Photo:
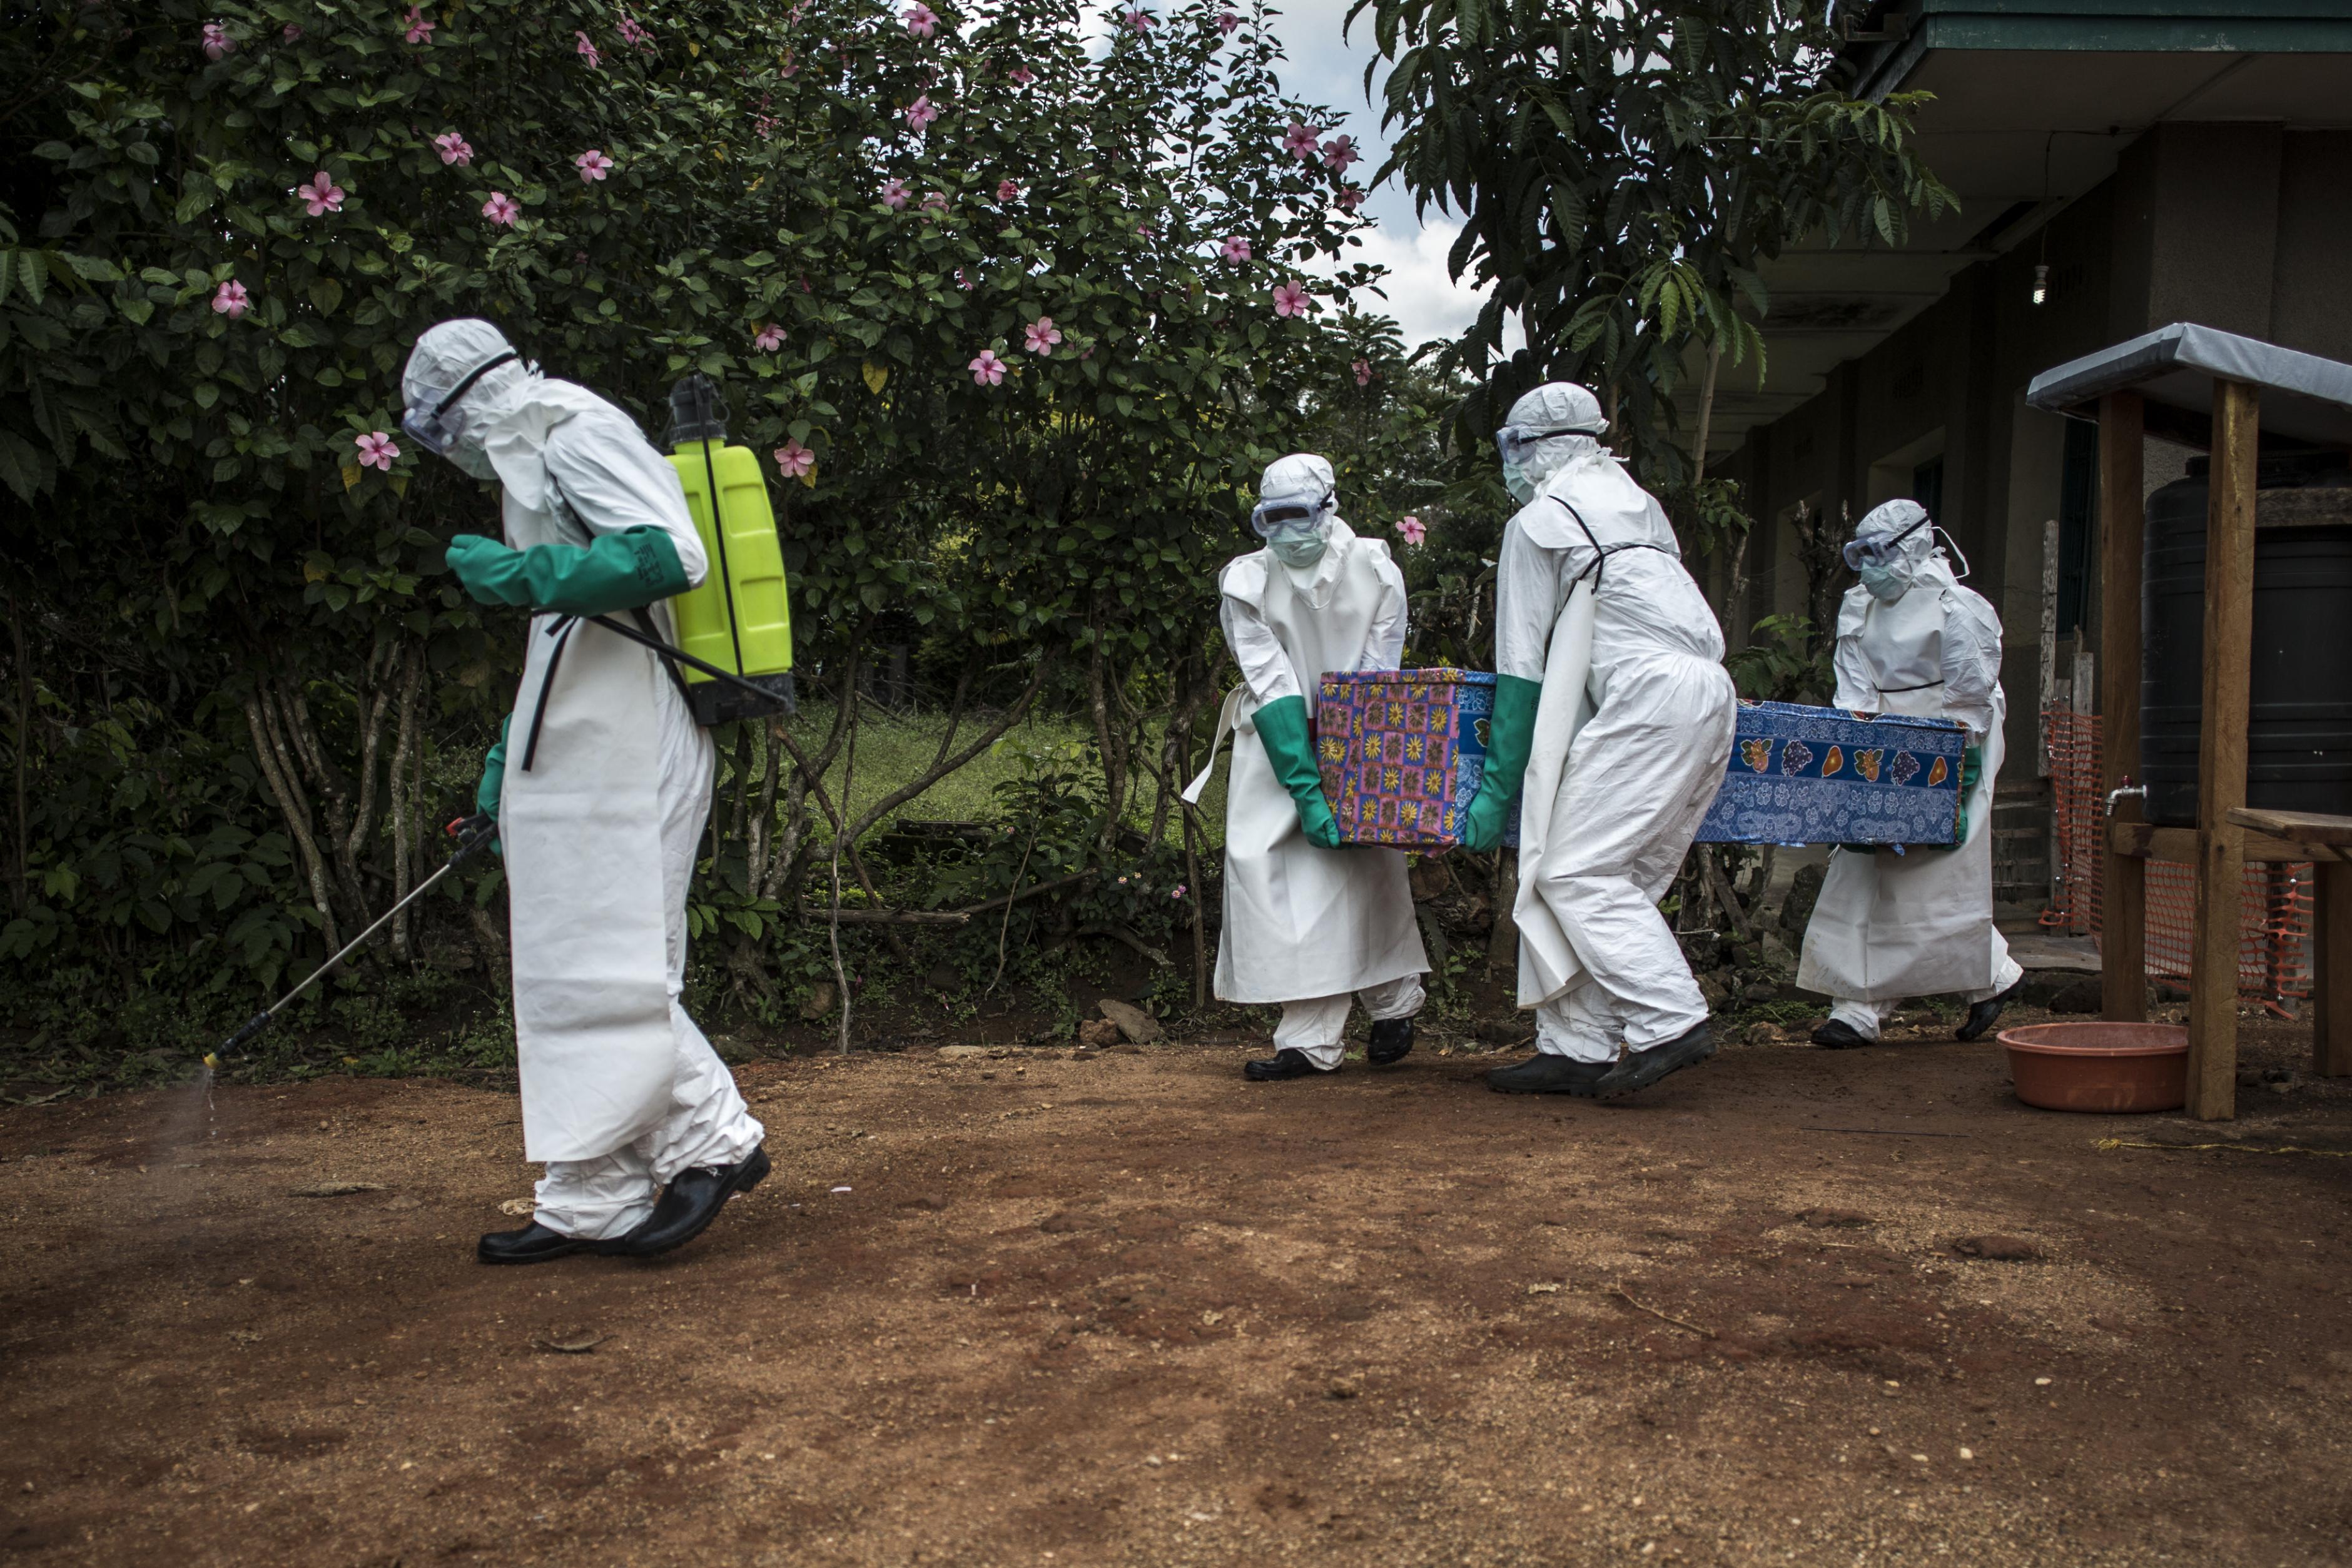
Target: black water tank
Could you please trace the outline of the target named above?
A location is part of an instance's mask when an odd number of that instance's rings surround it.
[[[2265,458],[2259,465],[2247,804],[2257,808],[2352,815],[2352,476],[2338,456]],[[2203,673],[2201,658],[2209,459],[2190,459],[2186,477],[2157,489],[2147,501],[2144,562],[2141,781],[2147,786],[2147,820],[2165,825],[2195,826]]]

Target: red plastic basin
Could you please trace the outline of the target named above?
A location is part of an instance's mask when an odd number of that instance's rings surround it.
[[[2036,1024],[2002,1030],[1996,1036],[2007,1050],[2017,1096],[2030,1105],[2061,1111],[2108,1113],[2148,1113],[2177,1109],[2185,1104],[2188,1031],[2180,1025],[2101,1021]]]

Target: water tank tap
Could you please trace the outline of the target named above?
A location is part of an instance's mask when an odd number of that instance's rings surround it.
[[[2105,815],[2109,818],[2113,817],[2118,800],[2125,797],[2137,797],[2145,800],[2147,794],[2147,787],[2131,784],[2126,775],[2124,782],[2117,788],[2110,791],[2105,798]]]

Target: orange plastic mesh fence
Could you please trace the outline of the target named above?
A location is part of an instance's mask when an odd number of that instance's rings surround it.
[[[2105,817],[2100,771],[2099,722],[2096,716],[2054,708],[2044,713],[2052,758],[2052,781],[2058,844],[2050,908],[2041,917],[2045,927],[2095,936],[2102,930],[2101,878]],[[2239,977],[2241,995],[2258,998],[2282,1014],[2310,994],[2309,946],[2312,913],[2312,867],[2301,865],[2249,864],[2242,874]],[[2147,974],[2185,987],[2189,967],[2193,900],[2192,868],[2174,862],[2149,861],[2146,873],[2145,965]]]

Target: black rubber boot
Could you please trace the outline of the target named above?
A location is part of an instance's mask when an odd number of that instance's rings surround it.
[[[1273,1082],[1299,1078],[1330,1076],[1339,1070],[1336,1067],[1326,1069],[1318,1067],[1302,1051],[1294,1048],[1283,1048],[1273,1058],[1252,1060],[1244,1064],[1244,1077],[1251,1082]]]
[[[1390,1065],[1401,1061],[1411,1052],[1414,1040],[1414,1021],[1410,1018],[1375,1021],[1370,1026],[1367,1049],[1367,1060],[1372,1065]]]
[[[624,1250],[622,1240],[592,1240],[564,1235],[534,1221],[520,1229],[482,1234],[478,1243],[478,1260],[485,1264],[517,1265],[544,1262],[582,1251],[612,1256]]]
[[[1622,1056],[1597,1090],[1599,1098],[1617,1099],[1654,1084],[1669,1074],[1699,1064],[1717,1053],[1707,1021],[1704,1020],[1675,1039]]]
[[[1996,1024],[2008,1001],[2015,998],[2022,987],[2024,978],[2021,975],[2016,983],[1995,997],[1971,1004],[1965,1020],[1955,1031],[1955,1039],[1961,1041],[1972,1041],[1981,1037]]]
[[[731,1166],[694,1168],[679,1173],[665,1188],[651,1215],[619,1241],[617,1249],[631,1256],[652,1256],[677,1247],[699,1236],[735,1193],[751,1191],[772,1168],[762,1144],[743,1160]]]
[[[1587,1062],[1555,1054],[1539,1053],[1526,1061],[1508,1067],[1492,1070],[1486,1075],[1489,1089],[1505,1093],[1562,1093],[1579,1097],[1593,1097],[1603,1079],[1614,1069],[1612,1062]]]
[[[1842,1050],[1869,1046],[1878,1042],[1864,1037],[1845,1021],[1832,1018],[1814,1030],[1811,1037],[1812,1043],[1824,1049]]]

